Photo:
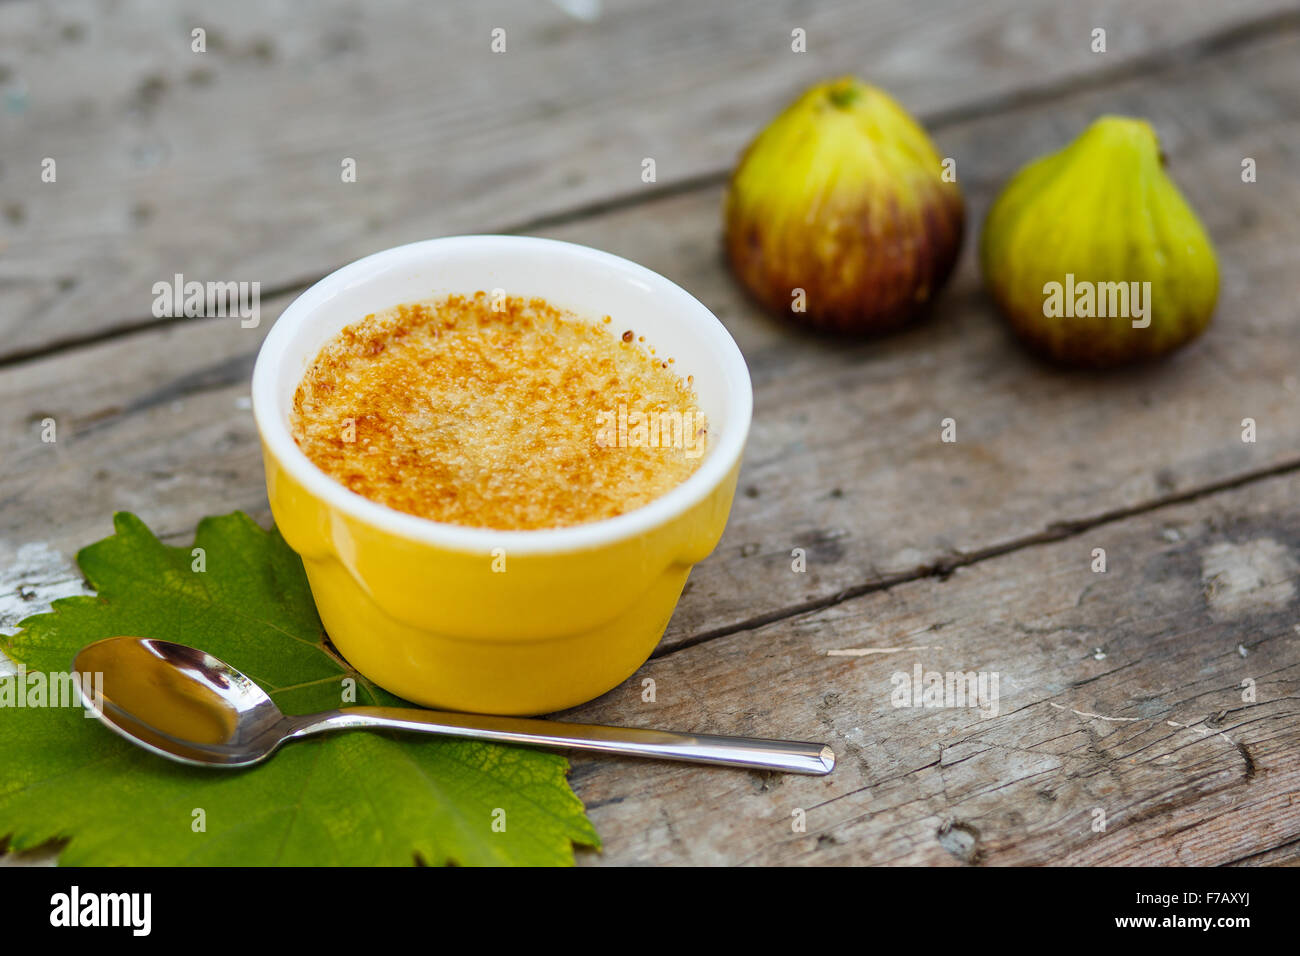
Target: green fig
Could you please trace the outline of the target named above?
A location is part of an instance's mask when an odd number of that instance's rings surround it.
[[[771,310],[815,327],[846,332],[880,332],[901,325],[921,310],[948,279],[960,250],[964,221],[963,200],[950,164],[945,165],[923,129],[889,95],[850,76],[811,87],[764,129],[746,149],[731,179],[725,206],[725,249],[733,272],[757,300]]]
[[[1218,292],[1218,270],[1214,250],[1201,223],[1166,173],[1157,135],[1147,121],[1119,116],[1100,116],[1067,148],[1033,161],[1018,172],[998,196],[986,218],[980,244],[981,268],[987,288],[1015,333],[1034,350],[1062,363],[1100,367],[1150,359],[1172,351],[1199,335],[1211,320]]]

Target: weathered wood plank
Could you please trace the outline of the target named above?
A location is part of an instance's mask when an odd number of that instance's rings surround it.
[[[631,682],[565,718],[829,741],[841,765],[824,779],[575,757],[574,780],[606,843],[601,863],[1038,864],[1220,864],[1266,855],[1274,862],[1300,859],[1300,507],[1300,476],[1292,475],[1120,521],[1050,545],[1030,548],[798,617],[671,653],[646,665]],[[896,707],[894,673],[910,676],[918,663],[924,671],[997,674],[995,717],[971,707]],[[1092,571],[1093,548],[1107,551],[1107,572]],[[866,647],[876,654],[832,657],[833,652]],[[806,812],[806,832],[792,830],[797,808]],[[654,681],[655,701],[643,701],[643,681]],[[1243,681],[1253,681],[1255,699],[1243,700]]]
[[[1290,24],[1288,0],[1243,0],[1230,4],[1151,0],[1138,5],[1101,0],[1031,6],[1012,0],[968,4],[958,0],[837,2],[805,6],[624,0],[586,24],[546,4],[314,3],[309,11],[242,0],[209,6],[201,16],[137,0],[103,8],[86,2],[52,6],[27,1],[0,5],[0,143],[0,357],[21,355],[149,320],[155,283],[179,273],[201,281],[258,281],[267,295],[317,277],[340,263],[377,249],[430,235],[509,228],[581,207],[722,172],[758,127],[803,85],[828,74],[861,71],[923,115],[952,116],[1046,87],[1132,68],[1153,54],[1195,48],[1209,37],[1239,38],[1242,23]],[[791,30],[807,30],[808,53],[791,53]],[[1092,29],[1107,29],[1107,53],[1091,52]],[[191,29],[207,29],[207,52],[191,51]],[[57,161],[57,183],[39,181],[45,157]],[[506,29],[506,53],[491,53],[491,30]],[[642,160],[656,160],[658,183],[642,183]],[[357,182],[342,183],[343,159],[357,161]]]
[[[720,266],[716,252],[718,195],[708,190],[567,225],[549,233],[630,255],[682,282],[722,316],[742,345],[755,375],[757,407],[753,436],[729,530],[718,552],[695,571],[665,646],[834,596],[1048,533],[1056,523],[1085,520],[1288,464],[1300,446],[1296,398],[1300,342],[1292,333],[1297,276],[1285,266],[1300,240],[1292,188],[1279,171],[1300,148],[1300,125],[1271,111],[1288,102],[1298,42],[1283,38],[1141,83],[1082,94],[1041,111],[954,128],[950,137],[977,212],[1003,177],[1035,148],[1013,135],[1061,138],[1110,106],[1159,117],[1175,169],[1218,241],[1225,282],[1219,317],[1204,340],[1164,365],[1106,375],[1070,374],[1044,367],[1015,349],[979,294],[969,255],[935,319],[903,335],[856,346],[800,335],[754,312]],[[8,555],[39,542],[65,555],[109,532],[112,510],[132,509],[165,533],[187,534],[202,515],[241,507],[266,519],[259,453],[250,413],[238,407],[260,338],[285,300],[267,303],[262,328],[248,331],[229,321],[188,321],[0,372],[0,536]],[[1241,184],[1236,175],[1241,155],[1254,155],[1265,175],[1253,186]],[[59,422],[61,440],[52,446],[39,442],[39,422],[49,414]],[[938,423],[949,414],[958,419],[958,442],[941,444]],[[1240,421],[1250,415],[1260,424],[1257,444],[1240,442]],[[808,573],[791,573],[790,551],[807,549]]]

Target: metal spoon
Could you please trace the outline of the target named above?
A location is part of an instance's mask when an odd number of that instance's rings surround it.
[[[703,735],[403,708],[361,706],[300,716],[285,715],[252,679],[203,651],[167,641],[115,636],[89,645],[79,652],[72,667],[80,675],[102,675],[102,692],[94,681],[77,680],[75,686],[94,688],[92,695],[81,694],[85,707],[118,734],[149,750],[178,762],[204,766],[245,767],[267,759],[285,741],[327,731],[347,729],[390,729],[505,743],[820,775],[831,772],[836,758],[830,747],[817,743]]]

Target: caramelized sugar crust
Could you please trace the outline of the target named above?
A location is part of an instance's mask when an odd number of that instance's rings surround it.
[[[706,429],[693,388],[629,330],[585,322],[538,299],[506,298],[503,303],[481,293],[399,306],[346,327],[319,352],[294,394],[291,428],[296,443],[316,466],[354,492],[400,511],[447,523],[505,530],[557,528],[613,517],[642,506],[686,479],[702,461]],[[681,420],[688,429],[673,443],[664,430],[653,447],[636,427],[637,413]]]

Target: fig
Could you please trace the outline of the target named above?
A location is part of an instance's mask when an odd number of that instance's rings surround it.
[[[985,284],[1013,331],[1034,350],[1064,364],[1103,367],[1150,359],[1172,351],[1199,335],[1211,320],[1218,292],[1218,269],[1213,247],[1202,225],[1164,169],[1164,160],[1156,133],[1146,120],[1109,115],[1096,119],[1070,146],[1029,163],[1012,178],[990,208],[980,240],[980,262]]]
[[[732,270],[757,301],[772,311],[817,328],[845,332],[881,332],[901,326],[922,310],[950,276],[961,245],[964,222],[963,199],[950,163],[946,167],[922,127],[885,92],[850,76],[810,87],[766,127],[744,151],[730,181],[725,204],[725,250]]]

